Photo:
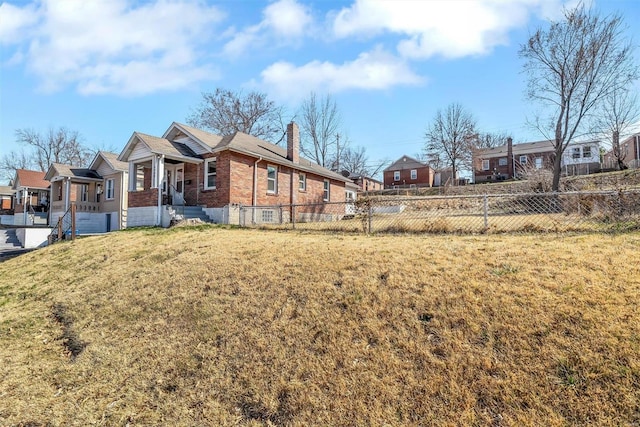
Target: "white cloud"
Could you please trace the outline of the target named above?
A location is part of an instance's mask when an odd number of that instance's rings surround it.
[[[425,82],[422,78],[413,73],[406,63],[393,55],[378,48],[372,51],[360,54],[356,60],[339,65],[329,62],[313,61],[299,67],[284,61],[272,64],[261,73],[263,86],[276,96],[293,101],[301,99],[311,91],[332,92],[334,93],[350,89],[380,90],[399,85],[417,85]]]
[[[28,69],[41,79],[41,90],[56,91],[68,85],[75,85],[79,92],[86,94],[105,93],[128,95],[146,94],[161,90],[177,89],[212,77],[212,70],[208,67],[200,65],[196,51],[211,36],[211,26],[222,19],[222,15],[216,8],[185,0],[159,0],[136,7],[127,0],[43,0],[37,10],[38,20],[30,22],[32,37],[21,40],[21,44],[28,44],[28,49],[24,58]],[[34,6],[27,6],[23,11]]]
[[[265,25],[273,30],[278,35],[286,37],[302,37],[312,22],[312,18],[306,7],[298,3],[294,0],[281,0],[269,5],[263,12]]]
[[[394,33],[406,38],[399,42],[398,51],[404,57],[414,59],[424,59],[437,55],[447,58],[454,58],[487,53],[496,46],[507,43],[509,31],[524,26],[533,14],[542,17],[556,16],[562,9],[562,0],[433,0],[425,1],[399,0],[393,1],[357,0],[351,7],[343,9],[334,16],[333,27],[334,35],[339,38],[355,36],[367,37],[387,32]]]
[[[240,56],[252,48],[254,49],[265,46],[274,41],[280,44],[297,44],[311,28],[313,21],[312,15],[307,7],[294,0],[279,0],[268,5],[263,11],[263,18],[261,22],[234,33],[232,39],[224,46],[223,53],[232,56]]]
[[[20,8],[7,3],[2,3],[0,6],[0,21],[3,25],[0,25],[0,45],[5,44],[11,44],[17,42],[23,37],[23,33],[38,21],[38,16],[35,9],[35,6],[32,5]]]

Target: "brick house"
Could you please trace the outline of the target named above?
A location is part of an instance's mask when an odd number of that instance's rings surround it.
[[[429,187],[433,187],[435,171],[427,164],[405,155],[392,164],[383,171],[383,180],[385,189],[396,188]]]
[[[250,221],[257,222],[290,221],[291,211],[274,207],[296,204],[317,204],[313,207],[295,209],[296,221],[309,220],[327,215],[344,215],[345,205],[328,205],[327,202],[345,202],[345,190],[348,179],[299,156],[300,137],[297,124],[291,122],[287,128],[287,147],[283,148],[250,135],[239,132],[224,137],[182,124],[174,122],[160,138],[135,131],[117,159],[129,164],[129,189],[127,219],[127,226],[161,225],[166,226],[186,207],[198,207],[211,220],[218,223],[239,223],[241,214],[250,211]]]
[[[46,224],[48,204],[49,190],[50,183],[45,178],[45,172],[21,169],[17,169],[12,188],[14,192],[14,225],[33,225],[35,221]]]
[[[552,140],[546,140],[516,144],[512,144],[512,139],[508,137],[507,144],[493,148],[474,150],[472,155],[473,173],[473,179],[475,183],[498,181],[520,177],[529,169],[552,169],[555,152]],[[563,155],[561,163],[564,175],[586,174],[600,171],[599,150],[599,141],[570,142]]]
[[[620,157],[625,166],[629,168],[640,168],[640,133],[631,135],[620,142]],[[604,154],[603,167],[607,169],[617,169],[617,159],[612,150],[609,150]]]
[[[53,163],[44,177],[51,182],[50,193],[50,209],[49,224],[55,226],[60,218],[68,211],[71,205],[76,205],[76,232],[80,234],[99,233],[126,228],[127,187],[128,164],[117,160],[117,154],[99,151],[88,168],[81,168]]]
[[[351,174],[347,177],[358,186],[358,191],[363,192],[374,191],[378,191],[384,189],[384,183],[373,178],[358,174]]]

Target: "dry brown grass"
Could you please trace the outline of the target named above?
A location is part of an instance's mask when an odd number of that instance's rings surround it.
[[[640,313],[637,306],[640,291],[639,232],[615,235],[364,236],[225,229],[200,227],[165,230],[138,230],[82,239],[39,250],[0,264],[0,425],[44,426],[129,425],[355,425],[633,425],[640,422]],[[74,356],[70,342],[83,344]]]

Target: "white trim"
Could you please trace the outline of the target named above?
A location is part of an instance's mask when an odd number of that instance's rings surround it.
[[[490,168],[490,160],[488,159],[483,159],[482,162],[482,170],[484,171],[488,171]]]
[[[394,171],[393,174],[393,180],[395,181],[399,181],[400,179],[400,171]]]
[[[204,164],[203,173],[204,171],[204,183],[203,188],[206,190],[212,190],[217,188],[217,157],[213,157],[205,159]],[[216,171],[211,174],[208,173],[208,167],[211,162],[215,162],[216,164]],[[214,175],[215,177],[215,185],[213,186],[209,186],[208,183],[208,179],[210,175]]]
[[[113,178],[109,178],[105,180],[105,188],[104,192],[105,196],[105,200],[114,200],[115,196],[115,179]],[[111,196],[109,196],[109,182],[111,182]]]
[[[298,191],[305,192],[307,188],[307,186],[306,173],[300,172],[298,174]],[[301,185],[302,183],[302,187],[301,189]]]
[[[271,164],[267,164],[267,193],[270,194],[278,194],[278,166],[276,165]],[[275,177],[270,179],[269,174],[269,169],[271,168],[275,169]],[[269,189],[269,184],[272,179],[274,184],[274,189],[272,190]]]

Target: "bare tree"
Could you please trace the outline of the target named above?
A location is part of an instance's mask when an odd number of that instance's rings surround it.
[[[19,151],[12,151],[3,155],[0,159],[0,179],[8,183],[15,178],[15,173],[17,169],[32,169],[36,167],[33,157],[23,149]]]
[[[341,117],[336,103],[331,95],[327,95],[319,99],[313,91],[302,103],[300,116],[302,132],[301,138],[302,140],[301,151],[304,156],[310,158],[323,167],[331,167],[335,162],[339,155],[340,145],[344,151],[347,145],[347,140],[340,141],[340,135]]]
[[[218,88],[214,92],[202,93],[202,100],[200,104],[187,119],[187,123],[195,127],[207,129],[219,135],[228,135],[238,132],[246,133],[267,141],[278,144],[283,141],[286,134],[286,122],[283,118],[284,108],[275,104],[264,93],[253,91],[246,94],[240,91],[236,92]]]
[[[640,118],[640,107],[637,94],[627,89],[613,92],[605,98],[601,108],[594,121],[595,133],[604,138],[611,138],[612,154],[616,161],[616,166],[618,170],[626,169],[627,167],[624,161],[627,153],[622,151],[620,145],[620,137],[632,127]]]
[[[506,145],[508,138],[511,136],[503,132],[499,133],[484,132],[477,135],[473,143],[475,149],[485,149],[497,147]]]
[[[519,56],[525,60],[524,69],[528,76],[528,98],[538,102],[550,109],[548,117],[536,120],[538,129],[549,139],[553,141],[555,151],[552,190],[558,192],[561,169],[562,154],[581,128],[583,121],[602,100],[619,89],[625,87],[638,76],[638,68],[633,61],[631,44],[623,38],[623,23],[621,15],[601,16],[581,4],[574,9],[565,11],[564,21],[551,22],[548,29],[538,29],[520,49]]]
[[[31,158],[36,167],[42,171],[46,171],[52,163],[58,163],[81,167],[87,166],[93,154],[93,152],[84,145],[78,132],[70,130],[64,127],[56,129],[50,128],[46,134],[42,134],[32,129],[20,129],[16,130],[16,138],[18,142],[24,144],[32,149]]]
[[[437,164],[444,165],[451,167],[453,176],[456,177],[459,169],[463,167],[469,167],[471,160],[471,149],[477,137],[476,124],[471,114],[463,108],[460,104],[452,103],[444,111],[438,110],[432,122],[429,126],[425,134],[426,143],[425,150],[427,157],[433,159]]]

